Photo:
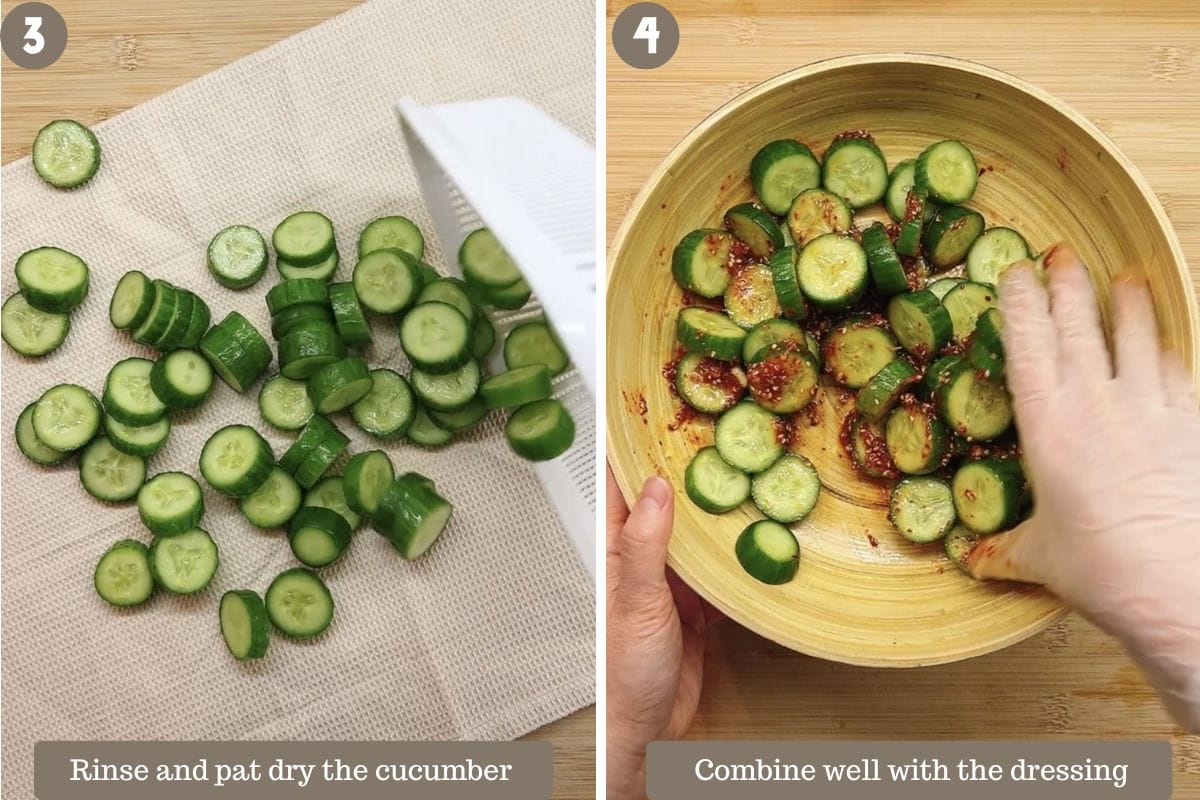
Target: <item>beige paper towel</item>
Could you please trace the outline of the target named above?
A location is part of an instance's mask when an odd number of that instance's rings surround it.
[[[417,470],[432,477],[457,509],[450,529],[428,557],[411,565],[400,560],[387,542],[365,527],[341,562],[323,572],[337,604],[335,623],[320,640],[302,645],[277,636],[261,664],[240,665],[224,649],[217,623],[217,599],[230,588],[265,590],[274,574],[296,564],[282,534],[256,531],[241,517],[234,502],[205,488],[204,523],[221,548],[221,567],[212,586],[194,599],[158,594],[144,607],[121,612],[102,603],[91,586],[96,559],[113,540],[131,536],[150,541],[132,504],[106,506],[84,493],[73,462],[44,470],[22,458],[9,433],[3,434],[3,797],[32,798],[32,744],[42,739],[499,739],[516,737],[593,702],[595,657],[592,589],[532,471],[509,451],[496,417],[440,453],[401,443],[383,445],[399,470]],[[4,167],[0,253],[5,297],[16,289],[10,266],[25,249],[52,243],[82,255],[92,269],[92,287],[61,350],[36,362],[2,349],[3,420],[10,432],[21,409],[52,384],[72,380],[100,393],[108,368],[122,357],[151,354],[108,324],[107,305],[118,276],[132,267],[194,290],[207,300],[217,320],[236,308],[268,334],[264,293],[278,279],[275,271],[249,292],[219,288],[204,268],[204,247],[213,233],[232,222],[254,225],[266,234],[289,212],[310,206],[326,213],[337,227],[342,280],[351,274],[358,230],[370,219],[389,213],[408,214],[427,232],[430,262],[445,269],[391,107],[404,94],[426,103],[499,95],[525,96],[588,140],[594,139],[594,7],[590,2],[531,0],[480,7],[462,0],[376,0],[96,126],[105,158],[97,177],[79,192],[58,192],[37,180],[27,158]],[[262,430],[279,456],[292,439],[260,421],[255,388],[241,397],[219,382],[203,411],[175,425],[166,448],[150,460],[149,471],[197,470],[203,440],[223,424],[243,421]],[[375,320],[370,363],[405,369],[392,324]],[[340,414],[335,420],[357,451],[379,446]]]

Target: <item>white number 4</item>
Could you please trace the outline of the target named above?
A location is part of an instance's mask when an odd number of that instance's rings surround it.
[[[40,53],[43,49],[45,45],[45,40],[40,30],[43,20],[40,16],[24,17],[24,23],[28,26],[27,31],[24,37],[25,43],[22,48],[27,54],[34,55]]]
[[[660,35],[657,26],[657,18],[653,16],[646,16],[641,19],[633,36],[634,39],[647,40],[648,54],[657,54],[657,41]]]

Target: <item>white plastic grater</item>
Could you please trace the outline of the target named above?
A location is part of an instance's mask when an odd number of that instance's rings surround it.
[[[572,359],[572,369],[555,379],[555,396],[566,405],[577,425],[573,448],[556,460],[535,464],[535,470],[586,570],[595,581],[596,452],[595,447],[595,297],[596,293],[595,150],[538,109],[518,98],[495,98],[425,107],[406,97],[396,106],[400,125],[449,268],[460,273],[455,254],[468,233],[486,224],[519,266],[535,295],[521,311],[492,311],[498,342],[518,323],[543,315],[549,318]],[[498,346],[489,358],[494,373],[506,369]]]

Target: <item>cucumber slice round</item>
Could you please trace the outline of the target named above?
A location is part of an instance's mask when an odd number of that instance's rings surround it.
[[[545,320],[538,319],[515,326],[504,340],[504,361],[509,370],[532,364],[542,364],[548,368],[553,378],[566,370],[569,365],[568,355],[553,330]]]
[[[347,348],[332,324],[321,322],[313,322],[290,332],[279,341],[279,354],[280,372],[286,377],[295,380],[307,380],[324,367],[337,362],[347,356]]]
[[[300,305],[294,305],[284,309],[273,315],[271,321],[271,334],[277,341],[294,332],[315,325],[334,325],[334,317],[329,307],[323,304],[308,303]]]
[[[746,244],[753,255],[760,259],[767,260],[775,251],[785,247],[784,236],[778,224],[770,214],[752,203],[743,203],[729,209],[724,216],[725,227],[736,237]]]
[[[352,282],[360,302],[366,308],[379,314],[396,314],[409,308],[414,302],[424,282],[419,269],[419,261],[407,252],[394,248],[383,248],[365,254],[360,258],[353,271]]]
[[[126,607],[139,605],[149,599],[154,589],[154,581],[151,573],[147,548],[142,543],[132,539],[124,539],[115,543],[100,558],[94,574],[94,586],[98,595],[106,602],[116,607]]]
[[[525,280],[521,279],[511,286],[498,289],[477,284],[471,284],[474,297],[479,304],[493,307],[498,309],[515,311],[524,307],[532,295],[532,289]]]
[[[506,436],[510,446],[516,454],[530,461],[546,461],[559,457],[569,449],[574,442],[575,432],[574,420],[560,401],[547,399],[520,406],[510,415],[505,428]]]
[[[179,348],[158,359],[150,370],[150,385],[155,395],[170,409],[179,410],[193,409],[203,405],[211,391],[215,375],[208,361],[197,351]]]
[[[177,472],[167,472],[158,474],[142,485],[137,494],[137,505],[140,519],[155,536],[174,536],[185,532],[199,525],[204,513],[203,495],[199,484],[188,474]]]
[[[257,593],[247,590],[231,590],[222,596],[219,608],[219,619],[222,636],[231,654],[238,660],[251,660],[261,658],[266,654],[269,645],[270,627],[265,605]]]
[[[997,306],[998,302],[995,290],[987,285],[971,282],[963,282],[951,288],[941,300],[951,319],[953,339],[959,342],[965,342],[974,331],[978,319],[984,311]]]
[[[199,343],[199,350],[211,364],[217,375],[238,393],[242,393],[258,380],[271,361],[271,350],[266,341],[253,325],[240,314],[235,311],[207,332]]]
[[[519,268],[492,232],[485,227],[471,232],[463,242],[458,253],[458,259],[463,271],[463,276],[470,282],[495,288],[502,288],[511,286],[523,278]]]
[[[820,186],[821,165],[807,146],[795,140],[778,140],[769,143],[759,150],[751,161],[750,170],[751,183],[763,206],[772,213],[781,216],[787,214],[794,198],[803,191]]]
[[[175,309],[179,302],[179,291],[168,282],[161,280],[153,280],[152,285],[154,297],[150,310],[141,324],[131,334],[135,341],[152,347],[163,337],[174,318]]]
[[[840,197],[822,189],[814,188],[800,193],[793,200],[787,216],[787,223],[796,246],[802,248],[818,237],[827,234],[844,232],[851,229],[853,216],[849,206]]]
[[[883,199],[888,186],[888,171],[884,155],[871,139],[855,136],[836,139],[826,151],[822,161],[822,184],[825,189],[842,198],[854,209],[866,207]]]
[[[432,374],[443,374],[455,371],[472,359],[472,329],[470,323],[456,307],[443,302],[427,302],[416,306],[405,315],[400,327],[400,341],[403,350],[415,367]]]
[[[187,328],[178,346],[189,349],[196,349],[204,335],[209,329],[211,322],[211,312],[205,301],[198,296],[194,296],[191,316]]]
[[[950,341],[953,331],[953,325],[949,314],[933,293],[927,290],[896,294],[888,303],[887,310],[888,321],[896,338],[904,349],[921,360],[927,359],[941,351]]]
[[[732,361],[738,359],[747,335],[745,331],[722,313],[705,308],[693,306],[681,310],[677,319],[676,332],[679,342],[690,352],[725,361]]]
[[[114,447],[127,454],[148,457],[159,451],[166,442],[171,429],[170,417],[166,416],[147,426],[129,426],[119,422],[108,415],[104,415],[103,426],[107,437]]]
[[[715,447],[722,458],[733,467],[747,473],[763,472],[782,456],[785,449],[779,438],[777,426],[778,417],[754,403],[742,402],[725,412],[717,421],[715,431]]]
[[[477,394],[462,408],[448,412],[431,409],[427,410],[431,418],[438,426],[455,433],[464,432],[473,428],[485,419],[490,410]]]
[[[312,417],[315,412],[315,407],[310,397],[305,383],[277,374],[266,381],[260,390],[258,399],[260,412],[263,418],[267,423],[280,430],[297,430],[303,427]]]
[[[751,480],[749,476],[726,463],[720,456],[716,448],[711,446],[702,449],[694,456],[685,471],[685,489],[690,499],[704,511],[715,514],[724,513],[738,507],[751,496]]]
[[[79,466],[81,482],[87,492],[97,499],[107,502],[123,502],[135,497],[145,481],[146,465],[142,457],[121,452],[104,437],[97,437],[82,450]]]
[[[866,254],[869,268],[873,282],[879,294],[886,296],[894,295],[908,291],[908,280],[896,250],[891,241],[884,225],[877,221],[862,232],[862,246]]]
[[[180,347],[190,325],[194,308],[197,298],[195,294],[189,291],[181,289],[176,289],[176,302],[169,322],[161,335],[149,343],[157,349],[166,352]]]
[[[200,592],[210,584],[219,566],[218,547],[209,534],[201,528],[193,528],[177,535],[155,539],[149,550],[149,564],[155,583],[170,592],[181,595],[190,595]]]
[[[257,491],[269,477],[274,466],[274,458],[269,445],[257,431],[245,425],[230,425],[222,428],[212,435],[203,446],[199,461],[201,474],[214,489],[239,498],[247,497]]]
[[[915,183],[915,159],[906,159],[895,165],[889,177],[888,186],[885,197],[885,207],[892,220],[899,223],[905,219],[909,194]]]
[[[868,420],[874,422],[883,419],[899,400],[900,396],[911,389],[919,381],[920,376],[916,369],[905,360],[897,359],[878,372],[865,387],[860,390],[856,402],[856,409]]]
[[[875,478],[896,478],[899,472],[887,449],[883,425],[877,422],[873,422],[859,415],[855,415],[850,426],[849,450],[856,467],[868,476]]]
[[[96,174],[101,161],[101,147],[95,135],[89,128],[74,120],[61,119],[52,121],[39,130],[32,147],[32,164],[37,175],[48,184],[58,189],[69,189],[84,185]]]
[[[411,424],[406,432],[406,437],[413,443],[425,448],[439,447],[450,442],[454,436],[453,432],[442,428],[433,421],[426,410],[418,406]]]
[[[750,576],[766,584],[778,585],[790,582],[795,576],[798,570],[800,554],[799,544],[791,530],[779,523],[771,520],[761,520],[750,524],[742,533],[735,544],[735,553],[739,562]]]
[[[266,272],[268,261],[267,245],[261,234],[254,228],[243,225],[232,225],[217,233],[211,241],[207,250],[207,265],[215,280],[224,287],[236,290],[248,288],[258,282]]]
[[[73,451],[87,444],[99,431],[101,419],[101,406],[93,394],[82,387],[71,384],[60,384],[44,392],[36,403],[32,416],[32,426],[37,439],[49,448],[62,452]]]
[[[104,409],[110,417],[127,425],[148,425],[160,419],[167,411],[167,407],[150,386],[150,372],[154,367],[154,362],[144,358],[128,358],[123,361],[118,361],[109,372],[104,382]]]
[[[959,277],[945,277],[929,283],[925,288],[932,293],[941,301],[951,289],[964,282],[964,279]]]
[[[314,266],[325,260],[335,249],[336,243],[333,225],[329,219],[321,213],[313,211],[301,211],[288,216],[275,228],[271,242],[279,257],[295,267]]]
[[[485,380],[480,387],[480,393],[487,408],[510,408],[551,397],[553,390],[549,368],[542,364],[530,364],[500,374]]]
[[[472,348],[472,355],[478,360],[484,360],[491,352],[495,344],[496,338],[495,329],[487,314],[480,309],[477,314],[473,331]]]
[[[947,206],[940,209],[935,217],[926,223],[922,237],[922,244],[926,259],[934,270],[946,270],[963,263],[967,256],[972,245],[983,232],[985,225],[984,218],[978,212],[959,206]]]
[[[821,370],[814,357],[806,350],[794,350],[773,355],[749,365],[745,371],[750,394],[756,403],[769,411],[779,414],[792,414],[804,408],[815,398]]]
[[[699,229],[686,234],[673,251],[672,268],[674,278],[682,288],[696,295],[707,298],[721,297],[726,290],[730,277],[727,265],[734,237],[725,231],[713,229]]]
[[[273,467],[266,480],[255,492],[241,499],[239,506],[242,513],[251,524],[261,529],[271,529],[284,527],[301,506],[302,498],[300,488],[292,476],[279,467]]]
[[[859,302],[865,292],[869,276],[867,258],[863,248],[852,238],[838,234],[825,234],[812,240],[801,252],[797,267],[800,285],[806,297],[819,307],[831,311],[841,311]]]
[[[959,524],[954,526],[944,540],[944,549],[947,557],[965,574],[971,576],[967,564],[967,558],[978,543],[987,537],[972,531],[964,525]]]
[[[807,315],[807,306],[800,287],[796,269],[798,256],[795,247],[784,247],[773,254],[767,263],[772,275],[774,293],[785,317],[796,320],[803,320]]]
[[[345,344],[350,347],[366,347],[372,342],[372,334],[352,283],[344,282],[329,284],[329,299],[336,327]]]
[[[772,271],[766,264],[753,264],[742,267],[730,280],[724,296],[725,309],[732,321],[740,327],[747,330],[764,321],[778,317],[782,314],[782,308],[776,296],[774,288],[774,276]]]
[[[342,479],[346,504],[355,513],[369,517],[374,514],[380,500],[394,479],[394,468],[386,453],[380,450],[373,450],[354,455],[348,462]]]
[[[1006,227],[993,227],[984,231],[972,244],[966,258],[966,275],[969,280],[996,286],[1001,276],[1013,263],[1031,258],[1032,254],[1027,242],[1017,231]]]
[[[923,544],[939,540],[949,532],[956,522],[956,516],[951,488],[945,481],[931,477],[906,477],[898,482],[891,492],[889,503],[889,518],[896,530],[908,540],[919,544]]]
[[[352,531],[357,529],[361,521],[361,515],[349,506],[344,477],[335,475],[323,478],[304,495],[302,507],[318,507],[331,510],[340,515],[347,523]]]
[[[32,420],[36,401],[27,405],[18,418],[15,429],[15,437],[18,447],[24,456],[35,463],[44,466],[52,466],[61,463],[70,457],[70,453],[52,449],[41,442],[34,431]]]
[[[294,568],[281,573],[272,581],[266,593],[265,604],[270,622],[283,634],[300,639],[312,638],[326,630],[332,621],[334,613],[334,601],[323,581],[310,569]]]
[[[853,389],[859,389],[866,385],[878,372],[894,360],[899,345],[880,320],[865,316],[853,316],[845,319],[828,333],[821,347],[826,371],[830,373],[838,383]]]
[[[982,375],[973,365],[964,360],[950,368],[942,387],[937,393],[939,410],[942,417],[955,433],[970,441],[984,441],[996,438],[1008,430],[1013,420],[1013,411],[1007,390],[1002,382]]]
[[[358,357],[349,357],[324,366],[309,378],[307,389],[317,411],[323,414],[330,414],[353,405],[370,392],[374,382],[365,361]]]
[[[340,252],[335,248],[329,255],[315,265],[307,266],[294,265],[280,256],[276,261],[277,270],[284,279],[295,279],[316,280],[327,282],[335,277],[340,261]]]
[[[377,438],[387,439],[403,435],[413,420],[416,406],[413,390],[402,376],[389,369],[377,369],[370,372],[373,382],[372,389],[351,407],[351,415],[355,423],[365,432]]]
[[[347,549],[352,539],[352,529],[344,517],[336,511],[320,506],[306,506],[296,512],[289,524],[289,543],[294,554],[299,561],[309,567],[324,567],[336,561]]]
[[[87,265],[79,256],[57,247],[39,247],[21,254],[16,263],[15,272],[20,291],[30,305],[42,311],[53,313],[67,313],[82,303],[88,294],[90,277]]]
[[[335,434],[340,434],[336,427],[323,416],[314,414],[304,427],[293,443],[279,460],[279,466],[293,475],[312,452],[323,442]]]
[[[675,388],[681,399],[699,412],[707,414],[720,414],[738,402],[745,392],[746,377],[728,363],[690,352],[679,359],[675,368]]]
[[[297,484],[306,489],[312,488],[328,470],[346,448],[350,442],[340,431],[335,431],[312,450],[296,470],[294,474]]]
[[[979,176],[977,164],[970,150],[957,140],[943,140],[927,147],[917,158],[914,171],[915,185],[928,193],[933,200],[943,205],[964,203],[972,197],[977,186]]]
[[[374,519],[374,527],[391,542],[393,546],[405,560],[413,560],[422,556],[430,549],[446,528],[451,518],[453,506],[435,491],[430,481],[415,473],[408,473],[395,480],[380,500]]]
[[[782,319],[772,319],[763,322],[753,328],[745,338],[742,350],[742,361],[748,365],[774,355],[795,350],[807,350],[807,340],[805,331],[793,322]]]
[[[1025,481],[1019,462],[1014,458],[999,459],[989,458],[965,463],[954,474],[952,485],[954,508],[958,518],[965,527],[978,534],[990,534],[1011,528],[1019,520],[1020,500]]]
[[[273,317],[292,307],[312,305],[320,307],[328,306],[330,285],[319,279],[305,278],[284,279],[266,292],[266,300],[268,311]]]
[[[948,383],[951,373],[951,369],[962,361],[962,357],[957,355],[947,355],[934,360],[927,368],[921,383],[921,392],[923,397],[936,405],[940,392]]]
[[[980,315],[967,346],[966,358],[975,368],[984,372],[986,377],[995,377],[1003,374],[1005,358],[1002,336],[1003,325],[1001,312],[996,308],[989,308]]]
[[[134,329],[140,327],[149,314],[155,299],[154,285],[147,276],[136,269],[124,274],[115,287],[110,304],[110,322],[116,329]]]
[[[914,257],[920,255],[921,241],[924,224],[922,219],[913,219],[902,222],[896,239],[895,247],[898,254]]]
[[[929,473],[940,467],[949,449],[949,437],[945,427],[931,407],[918,403],[907,403],[894,408],[887,419],[885,427],[885,440],[888,453],[898,469],[905,474],[914,475]]]
[[[478,309],[468,293],[466,284],[455,278],[439,278],[426,284],[418,296],[416,303],[439,302],[445,303],[454,307],[467,319],[473,330],[478,313]]]
[[[418,259],[423,258],[425,247],[424,237],[418,226],[406,217],[395,215],[378,218],[367,224],[359,235],[358,244],[358,256],[360,257],[376,250],[388,248],[396,248],[409,253]]]
[[[480,386],[481,372],[477,362],[469,361],[456,371],[446,374],[430,374],[415,367],[410,374],[413,391],[422,404],[432,411],[451,412],[465,408],[477,394]]]
[[[807,517],[815,507],[819,497],[821,484],[817,471],[810,461],[802,456],[794,454],[785,454],[767,469],[754,476],[751,483],[751,494],[758,509],[769,518],[778,522],[791,523],[800,521]]]
[[[44,312],[30,305],[23,295],[18,292],[10,296],[0,308],[0,337],[17,353],[26,357],[36,358],[54,351],[61,345],[70,329],[70,318],[65,314]]]

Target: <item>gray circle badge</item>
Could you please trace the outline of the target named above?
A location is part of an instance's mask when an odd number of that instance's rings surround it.
[[[64,51],[67,43],[67,28],[63,17],[50,5],[40,2],[26,2],[15,7],[5,16],[0,26],[0,45],[7,56],[17,66],[28,69],[40,69],[55,63]]]
[[[624,9],[617,17],[612,27],[612,41],[615,51],[626,64],[637,69],[654,69],[668,62],[678,49],[680,32],[677,20],[667,9],[657,3],[647,2],[638,2]]]

